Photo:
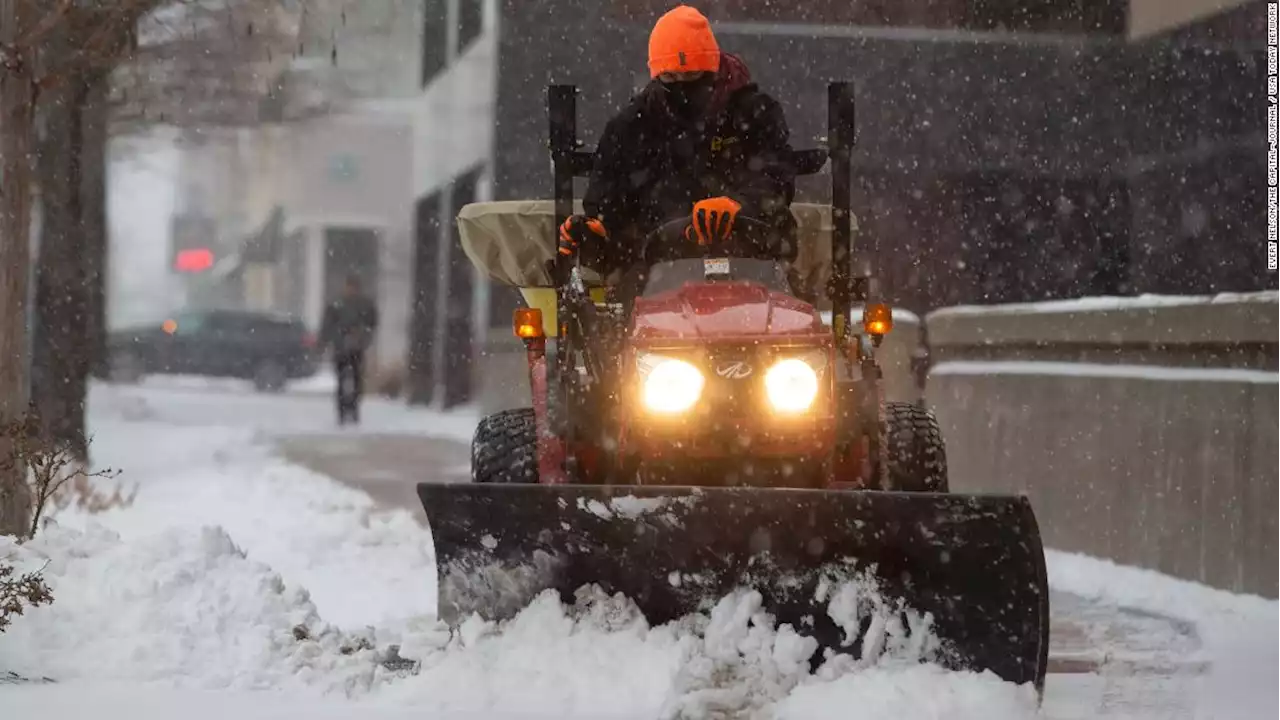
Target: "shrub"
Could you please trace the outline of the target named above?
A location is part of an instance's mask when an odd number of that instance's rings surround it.
[[[29,415],[0,426],[0,434],[9,450],[7,456],[0,460],[0,471],[11,471],[16,468],[25,476],[31,502],[29,526],[18,542],[32,539],[40,527],[42,519],[56,511],[75,505],[86,512],[97,513],[113,508],[130,506],[136,497],[137,486],[126,497],[118,483],[110,494],[103,493],[94,486],[93,480],[99,478],[114,478],[118,473],[110,469],[91,472],[75,456],[70,445],[53,440],[44,432],[37,416]],[[24,610],[53,602],[52,593],[43,576],[43,568],[18,575],[16,568],[4,558],[0,558],[0,633],[4,632],[16,617],[24,614]]]
[[[16,466],[25,470],[31,501],[31,510],[29,527],[23,539],[33,538],[43,518],[73,505],[89,513],[99,513],[110,509],[130,506],[136,497],[137,486],[126,497],[118,483],[110,494],[103,493],[94,486],[93,479],[117,477],[118,472],[110,469],[90,472],[74,454],[69,444],[48,437],[34,413],[24,417],[0,426],[0,436],[5,438],[10,446],[9,456],[0,461],[0,471],[8,471]]]
[[[15,577],[15,568],[0,558],[0,633],[4,632],[11,623],[13,618],[24,614],[24,607],[35,607],[51,603],[53,599],[51,592],[44,580],[40,570],[26,573]]]

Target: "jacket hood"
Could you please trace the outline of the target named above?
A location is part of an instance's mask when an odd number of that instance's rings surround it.
[[[735,54],[727,53],[722,53],[714,91],[707,112],[707,117],[713,117],[723,110],[734,93],[753,84],[749,69],[743,60]]]

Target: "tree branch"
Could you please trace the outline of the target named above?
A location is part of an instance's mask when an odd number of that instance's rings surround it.
[[[121,60],[139,21],[168,0],[119,0],[108,4],[89,7],[77,6],[59,16],[61,22],[48,30],[63,33],[71,52],[55,60],[48,58],[42,73],[34,80],[41,91],[47,91],[72,79],[88,76],[90,80],[108,75]]]
[[[281,94],[280,76],[297,41],[295,11],[286,12],[279,0],[222,0],[216,3],[195,4],[183,8],[183,13],[156,12],[139,29],[139,42],[114,75],[111,99],[113,129],[156,121],[179,126],[213,125],[238,126],[257,124],[262,119],[262,104]]]
[[[74,6],[74,0],[57,0],[57,5],[47,13],[27,32],[11,44],[0,47],[6,57],[6,66],[10,58],[19,58],[26,51],[32,50],[44,42],[48,35],[56,30]]]

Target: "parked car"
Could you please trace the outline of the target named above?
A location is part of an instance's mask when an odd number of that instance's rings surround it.
[[[316,372],[319,360],[315,337],[301,320],[258,312],[227,310],[183,312],[156,324],[123,329],[110,333],[107,340],[107,363],[98,374],[116,382],[137,382],[147,374],[184,374],[249,379],[259,391],[281,391],[288,380],[311,376]]]

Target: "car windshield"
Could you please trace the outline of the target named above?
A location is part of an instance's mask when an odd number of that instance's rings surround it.
[[[745,281],[761,283],[771,290],[788,292],[788,284],[785,271],[779,262],[772,260],[731,258],[711,259],[696,258],[659,262],[650,267],[641,295],[651,296],[674,290],[690,282],[706,282]]]

